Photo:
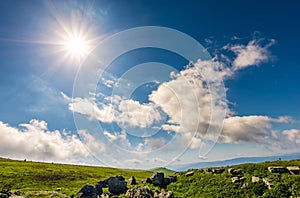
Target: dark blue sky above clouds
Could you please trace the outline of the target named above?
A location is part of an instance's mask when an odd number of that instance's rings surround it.
[[[120,158],[128,166],[140,167],[140,162],[147,160],[150,167],[160,163],[168,164],[172,160],[178,163],[199,161],[200,149],[211,150],[203,159],[214,160],[244,156],[252,156],[254,152],[263,155],[299,152],[300,136],[300,93],[299,89],[300,69],[299,50],[300,38],[299,14],[300,4],[296,1],[240,1],[236,0],[224,1],[126,1],[25,1],[0,1],[0,139],[4,140],[14,135],[19,137],[18,141],[22,142],[32,136],[31,145],[40,144],[41,148],[35,146],[23,148],[21,142],[14,147],[0,144],[0,156],[18,158],[31,158],[35,160],[45,160],[44,153],[49,148],[53,154],[48,159],[72,163],[106,164],[120,167],[118,160],[120,149],[137,153],[148,153],[143,156],[130,155],[131,160]],[[220,136],[219,142],[215,147],[216,135],[204,135],[202,131],[207,125],[205,105],[206,88],[202,83],[199,88],[188,90],[179,82],[184,74],[189,80],[206,83],[202,79],[191,76],[195,68],[202,69],[206,63],[197,63],[191,68],[186,67],[189,61],[167,50],[148,48],[139,49],[123,54],[110,65],[99,79],[97,93],[91,93],[89,98],[78,97],[72,100],[73,87],[77,72],[90,63],[87,51],[76,55],[69,47],[68,38],[78,34],[94,57],[97,56],[97,47],[101,46],[101,41],[121,31],[142,26],[161,26],[171,28],[189,35],[202,45],[222,68],[218,69],[225,74],[218,79],[223,81],[226,89],[225,105],[221,109],[227,112],[223,132]],[[118,86],[125,90],[133,84],[129,80],[120,85],[118,80],[131,69],[138,65],[147,62],[158,62],[171,66],[178,75],[171,77],[158,70],[155,75],[165,78],[165,82],[154,82],[140,87],[128,98],[111,95]],[[188,132],[190,125],[179,123],[175,109],[179,107],[172,103],[173,95],[163,88],[167,86],[178,88],[178,95],[189,96],[190,91],[200,95],[200,108],[204,109],[200,117],[199,131],[192,135]],[[99,131],[103,136],[95,135],[96,128],[78,128],[73,118],[73,113],[80,115],[77,119],[89,122],[95,121],[103,127]],[[171,144],[180,144],[184,142],[192,141],[185,155],[175,158],[186,147],[173,148]],[[94,162],[91,153],[98,158],[104,158],[103,162]],[[113,149],[114,157],[107,157],[106,150]],[[62,155],[55,154],[57,148],[66,150]],[[82,149],[76,152],[67,144]],[[190,101],[184,98],[181,108]],[[220,73],[212,73],[209,79],[216,77]],[[46,146],[53,140],[56,147]],[[110,113],[107,108],[113,108],[113,117]],[[158,129],[157,123],[166,122]],[[143,135],[138,137],[139,129]],[[22,155],[16,150],[23,150]],[[162,100],[168,97],[169,102]],[[195,111],[190,115],[198,115]],[[182,126],[180,130],[174,126]],[[191,123],[198,121],[191,119]],[[217,109],[222,107],[216,104]],[[159,131],[153,134],[154,129]],[[88,146],[89,152],[84,148]],[[285,148],[290,143],[291,147]]]

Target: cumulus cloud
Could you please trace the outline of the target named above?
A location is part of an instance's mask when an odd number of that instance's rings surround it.
[[[281,133],[286,136],[289,141],[297,144],[300,145],[300,130],[298,129],[292,129],[288,130],[285,130]]]
[[[234,117],[225,118],[224,123],[223,131],[220,137],[220,141],[222,142],[233,143],[237,143],[241,141],[255,142],[259,143],[263,142],[266,138],[269,138],[271,134],[270,131],[272,128],[272,119],[266,116],[232,116]]]
[[[72,99],[65,94],[61,93],[65,100],[69,102],[69,109],[73,112],[79,113],[85,115],[89,117],[89,119],[99,120],[103,122],[107,122],[109,123],[113,121],[114,117],[114,113],[111,105],[102,105],[102,108],[99,108],[95,102],[93,98],[83,98],[77,97]]]
[[[26,158],[34,160],[43,160],[48,161],[52,160],[57,161],[65,160],[69,159],[73,159],[77,157],[87,157],[89,154],[86,149],[84,144],[77,136],[69,134],[69,135],[64,131],[60,131],[56,130],[52,131],[49,130],[46,122],[33,119],[29,123],[25,124],[20,124],[20,128],[16,128],[9,125],[0,121],[0,155],[5,156],[19,158]],[[90,144],[93,142],[90,136],[86,134],[83,137],[83,141],[86,140]]]
[[[105,101],[110,102],[110,104],[102,103],[97,105],[94,98],[83,98],[77,97],[72,99],[65,94],[61,93],[65,100],[69,101],[69,109],[73,112],[79,113],[85,115],[94,120],[98,120],[102,122],[109,123],[115,122],[123,126],[130,126],[144,128],[152,125],[153,123],[162,119],[161,115],[159,111],[156,106],[152,103],[142,104],[137,101],[130,99],[123,99],[119,96],[108,97],[104,98]]]
[[[108,139],[111,143],[119,145],[123,148],[130,149],[132,149],[132,145],[131,144],[127,138],[127,133],[124,131],[123,131],[119,133],[115,132],[116,133],[111,133],[106,130],[105,129],[104,134]]]
[[[225,95],[225,91],[222,79],[231,75],[231,71],[222,64],[222,63],[211,60],[207,61],[198,60],[197,62],[188,66],[188,67],[177,74],[171,73],[173,79],[160,85],[157,90],[153,91],[149,98],[149,100],[159,106],[170,117],[166,124],[162,125],[163,129],[177,132],[186,141],[191,141],[196,132],[200,134],[205,135],[208,129],[209,125],[220,126],[220,122],[222,122],[226,112],[230,113]],[[197,148],[197,143],[200,147],[201,140],[198,138],[193,141],[192,148]]]
[[[233,51],[236,55],[237,56],[233,62],[233,69],[236,70],[242,69],[249,66],[259,65],[264,62],[268,62],[270,58],[270,54],[268,48],[272,45],[274,44],[275,40],[271,40],[271,42],[265,46],[263,48],[261,45],[259,40],[252,40],[246,45],[235,45],[228,47],[231,51]]]

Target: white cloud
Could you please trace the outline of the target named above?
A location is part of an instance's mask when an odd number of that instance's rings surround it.
[[[184,70],[177,74],[172,73],[173,79],[160,85],[156,91],[153,91],[149,98],[150,101],[161,107],[164,112],[166,112],[169,117],[167,123],[162,126],[164,130],[170,130],[183,134],[179,135],[183,138],[183,141],[191,141],[196,132],[203,135],[206,134],[209,125],[218,126],[222,123],[225,113],[225,112],[230,113],[225,95],[225,90],[222,83],[223,78],[231,75],[231,71],[219,62],[198,60],[195,64],[189,66]],[[195,148],[200,147],[201,140],[198,138],[193,141],[192,147]]]
[[[156,121],[160,121],[161,117],[160,113],[153,104],[141,104],[138,102],[130,99],[128,100],[123,100],[119,103],[118,108],[119,112],[117,118],[117,122],[123,125],[126,124],[137,127],[144,128],[151,125]]]
[[[85,115],[86,115],[91,119],[99,120],[103,122],[107,122],[109,123],[113,121],[114,117],[114,113],[111,105],[102,105],[102,109],[101,107],[100,109],[94,101],[94,99],[86,98],[81,98],[77,97],[72,99],[65,94],[61,92],[61,93],[65,100],[69,102],[69,109],[73,112],[79,113]]]
[[[165,146],[167,142],[166,141],[164,138],[146,138],[144,142],[144,146],[146,147],[145,150],[146,151],[150,152],[155,150],[160,149],[164,146]]]
[[[250,66],[258,65],[264,62],[268,62],[270,58],[270,54],[268,50],[269,47],[274,44],[275,41],[273,40],[272,39],[270,43],[263,47],[261,46],[259,41],[257,40],[251,40],[246,46],[244,45],[234,45],[228,48],[233,51],[236,55],[237,56],[233,62],[233,70],[237,70]]]
[[[0,121],[0,155],[3,156],[18,158],[25,158],[33,160],[53,161],[65,161],[79,157],[87,157],[89,154],[85,148],[85,144],[74,135],[69,135],[64,131],[60,131],[56,130],[52,131],[49,130],[45,121],[40,121],[35,119],[26,124],[20,124],[21,129],[12,127],[7,124]],[[84,136],[83,139],[84,141],[87,136]],[[90,141],[86,141],[90,143]]]
[[[281,133],[285,135],[290,142],[293,142],[299,145],[300,145],[300,130],[298,129],[292,129],[288,130],[285,130]]]
[[[241,141],[249,142],[264,143],[271,143],[280,140],[277,134],[274,130],[273,123],[286,123],[291,122],[291,118],[282,116],[277,118],[271,118],[267,116],[261,116],[253,115],[251,116],[235,116],[227,118],[224,121],[223,131],[220,137],[220,142],[233,143],[238,143]]]
[[[225,119],[224,121],[224,125],[222,133],[220,137],[220,141],[222,142],[233,143],[237,143],[240,141],[244,141],[255,142],[260,143],[270,136],[270,131],[272,127],[271,120],[269,117],[265,116],[233,116],[235,117],[230,117]]]
[[[103,84],[107,87],[110,88],[112,88],[115,83],[113,80],[105,80]]]
[[[116,133],[111,133],[105,130],[104,133],[104,134],[108,139],[111,143],[116,144],[122,147],[122,148],[129,149],[133,149],[131,144],[127,138],[127,135],[125,131],[123,131],[119,133],[115,132]]]
[[[107,97],[103,100],[109,101],[111,103],[109,104],[102,103],[98,106],[96,103],[94,98],[82,98],[78,97],[71,99],[65,93],[61,93],[65,100],[69,101],[69,109],[73,112],[79,113],[85,115],[89,117],[89,119],[98,120],[102,122],[109,123],[115,122],[122,126],[130,125],[130,126],[143,128],[151,126],[154,122],[159,121],[162,119],[159,111],[156,106],[152,103],[146,104],[142,104],[137,101],[130,99],[126,99],[122,100],[120,96]]]

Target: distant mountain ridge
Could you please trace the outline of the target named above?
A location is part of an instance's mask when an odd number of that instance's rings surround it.
[[[283,160],[287,160],[300,159],[300,153],[293,153],[295,154],[280,155],[276,156],[256,157],[247,157],[235,158],[227,160],[220,161],[204,162],[193,163],[189,164],[177,165],[173,165],[167,166],[167,168],[172,170],[179,171],[185,171],[189,169],[207,168],[212,167],[230,166],[235,165],[249,163],[256,163],[268,161],[275,161],[280,159]]]

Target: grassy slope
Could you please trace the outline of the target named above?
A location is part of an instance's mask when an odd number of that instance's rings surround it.
[[[194,170],[195,174],[190,177],[186,177],[184,172],[178,177],[178,181],[169,185],[166,189],[173,191],[176,197],[254,197],[262,192],[262,197],[287,197],[295,193],[300,196],[300,175],[291,175],[287,173],[283,174],[272,174],[267,171],[267,167],[273,165],[279,165],[286,166],[295,165],[300,166],[300,160],[293,160],[291,161],[283,161],[267,162],[256,164],[246,164],[231,166],[234,168],[241,168],[245,170],[246,182],[247,186],[242,188],[243,183],[231,183],[231,176],[226,171],[221,174],[204,173],[199,170]],[[68,165],[28,162],[9,160],[0,158],[0,189],[8,189],[13,192],[17,190],[21,192],[27,192],[26,195],[30,195],[30,191],[56,191],[60,188],[60,193],[59,198],[65,195],[69,196],[77,193],[82,186],[87,183],[95,184],[99,181],[115,175],[121,175],[128,179],[131,175],[135,176],[139,184],[137,185],[145,185],[140,183],[141,180],[152,175],[152,171],[132,170],[124,170],[112,168]],[[251,183],[251,176],[267,177],[272,178],[275,182],[274,189],[268,190],[262,181],[255,184]],[[169,175],[174,173],[169,169],[159,168],[153,171],[162,171]],[[159,189],[151,184],[144,184],[149,186],[152,190]],[[127,186],[133,188],[137,186]],[[49,195],[43,197],[49,197]]]
[[[150,169],[150,171],[157,172],[163,172],[165,176],[169,176],[174,175],[175,171],[162,167],[158,168]]]
[[[132,170],[124,170],[112,168],[100,167],[82,166],[58,164],[19,161],[4,159],[0,159],[0,190],[9,190],[13,192],[17,190],[21,192],[30,191],[53,191],[60,189],[61,193],[69,196],[78,192],[83,185],[87,183],[96,184],[98,181],[106,179],[111,176],[122,175],[127,179],[133,175],[139,181],[147,177],[151,177],[152,171]]]
[[[194,170],[194,175],[190,177],[186,177],[183,173],[177,180],[177,182],[170,184],[166,189],[173,191],[176,197],[195,197],[199,198],[204,197],[266,197],[270,198],[283,197],[288,197],[292,195],[300,196],[300,175],[292,175],[288,173],[281,174],[271,173],[267,170],[267,166],[291,166],[293,165],[300,166],[300,160],[293,160],[289,161],[281,161],[267,162],[256,164],[244,164],[230,167],[243,169],[247,172],[244,175],[246,179],[244,188],[242,183],[231,183],[231,175],[226,171],[221,174],[214,174],[201,172],[200,170]],[[257,176],[261,178],[267,177],[272,178],[275,183],[275,187],[269,190],[265,184],[261,180],[257,183],[253,184],[251,181],[251,176]]]

